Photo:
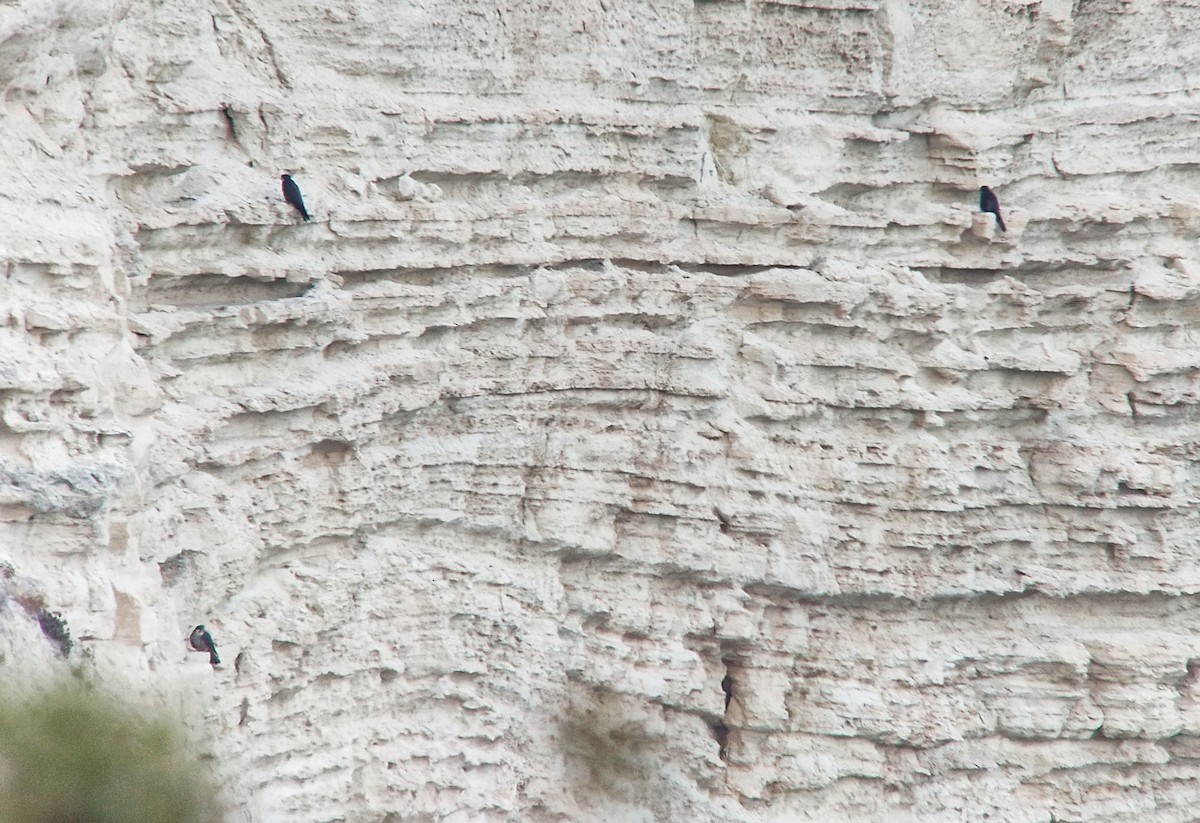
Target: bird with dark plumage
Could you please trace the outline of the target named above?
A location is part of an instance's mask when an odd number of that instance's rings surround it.
[[[191,633],[189,640],[191,647],[197,651],[208,652],[210,657],[210,664],[214,666],[220,664],[220,660],[212,638],[210,634],[202,624],[196,626]]]
[[[282,186],[282,190],[285,201],[294,207],[301,215],[305,221],[309,221],[310,217],[305,207],[299,187],[293,179],[290,174],[281,174]]]
[[[979,191],[980,195],[980,211],[986,213],[991,213],[995,215],[999,227],[1002,232],[1006,232],[1006,228],[1002,218],[998,199],[994,192],[987,186],[981,186]]]

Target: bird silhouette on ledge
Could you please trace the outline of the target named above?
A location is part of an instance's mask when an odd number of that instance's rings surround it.
[[[282,190],[285,201],[291,205],[298,211],[305,221],[310,221],[310,216],[305,207],[299,187],[290,174],[281,174],[282,186]]]
[[[215,666],[220,664],[220,659],[211,636],[203,624],[196,626],[191,633],[189,640],[191,647],[197,651],[208,652],[211,666]]]
[[[998,199],[994,192],[987,186],[981,186],[979,191],[980,197],[980,211],[986,213],[991,213],[995,215],[999,227],[1002,232],[1006,232],[1005,224],[1002,218]]]

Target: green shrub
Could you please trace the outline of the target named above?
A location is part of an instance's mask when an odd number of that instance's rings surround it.
[[[180,734],[166,721],[126,707],[78,685],[61,685],[35,698],[0,697],[0,823],[216,823],[222,819],[212,780],[194,758],[189,757]]]
[[[40,628],[47,638],[57,645],[62,658],[68,658],[73,644],[68,626],[60,613],[47,611],[43,608],[39,608],[36,613]]]

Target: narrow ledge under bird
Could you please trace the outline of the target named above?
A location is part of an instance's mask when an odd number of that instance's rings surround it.
[[[291,205],[298,211],[305,221],[309,221],[310,217],[305,207],[299,187],[290,174],[281,174],[282,190],[285,201]]]
[[[210,664],[215,666],[220,664],[220,660],[211,635],[205,628],[203,624],[195,626],[190,635],[189,640],[191,647],[197,651],[208,652]]]
[[[986,185],[980,187],[979,191],[980,199],[980,211],[986,213],[991,213],[995,215],[998,226],[1002,232],[1006,232],[1005,224],[1002,218],[998,199],[994,192]]]

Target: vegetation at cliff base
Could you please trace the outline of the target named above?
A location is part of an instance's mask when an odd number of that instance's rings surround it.
[[[121,705],[95,691],[76,685],[63,685],[34,697],[0,696],[0,823],[216,823],[222,819],[213,784],[206,770],[188,755],[182,735],[167,721]]]

